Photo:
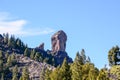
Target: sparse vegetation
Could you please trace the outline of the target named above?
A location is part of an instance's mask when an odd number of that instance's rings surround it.
[[[51,56],[50,51],[44,51],[37,48],[31,48],[27,47],[18,37],[17,39],[13,36],[9,36],[8,32],[7,34],[0,35],[3,37],[0,37],[0,79],[3,80],[33,80],[37,79],[42,80],[118,80],[120,79],[120,75],[119,71],[120,69],[119,63],[120,59],[120,51],[118,46],[114,47],[108,51],[108,59],[110,66],[109,70],[107,67],[106,69],[106,67],[99,70],[99,69],[95,67],[94,63],[91,62],[89,57],[86,56],[84,48],[83,50],[82,48],[81,52],[77,52],[74,60],[73,63],[68,63],[66,57],[63,62],[64,63],[58,64],[56,61],[57,57],[52,54]],[[60,52],[56,53],[59,54],[60,54]]]

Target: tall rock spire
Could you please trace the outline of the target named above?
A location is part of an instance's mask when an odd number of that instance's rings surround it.
[[[52,51],[52,52],[63,51],[65,51],[66,47],[67,36],[65,32],[61,30],[57,32],[51,37]]]

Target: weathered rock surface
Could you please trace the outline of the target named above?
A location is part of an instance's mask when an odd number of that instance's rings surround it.
[[[54,55],[56,62],[57,65],[62,65],[64,59],[65,57],[68,63],[72,63],[72,61],[73,63],[72,58],[69,57],[67,53],[68,52],[62,51],[58,51],[57,53],[56,51],[55,57]]]
[[[52,49],[52,51],[50,52],[54,57],[57,65],[61,65],[64,59],[65,58],[66,58],[68,63],[72,63],[72,61],[73,63],[72,58],[70,58],[65,50],[66,48],[67,35],[66,34],[64,31],[61,30],[57,32],[51,37]]]
[[[29,75],[30,79],[35,80],[39,80],[40,74],[43,68],[44,69],[46,70],[47,69],[52,70],[56,69],[54,67],[46,63],[43,63],[32,60],[30,58],[22,56],[23,55],[18,55],[17,53],[17,61],[19,64],[19,69],[20,71],[18,72],[22,73],[22,68],[25,66],[27,66],[29,73]]]
[[[67,36],[65,32],[61,30],[59,31],[52,36],[51,40],[52,48],[52,52],[63,51],[65,51],[66,47]]]
[[[40,44],[40,46],[38,48],[42,50],[44,50],[44,43]]]

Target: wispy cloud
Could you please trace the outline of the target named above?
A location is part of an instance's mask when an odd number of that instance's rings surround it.
[[[0,34],[6,33],[22,36],[30,36],[43,35],[48,34],[55,31],[53,30],[55,29],[47,28],[33,28],[27,29],[26,30],[25,25],[27,25],[27,21],[23,19],[21,19],[13,20],[9,13],[4,12],[0,12]]]

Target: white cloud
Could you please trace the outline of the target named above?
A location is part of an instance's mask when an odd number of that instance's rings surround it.
[[[41,35],[48,34],[55,31],[53,30],[55,29],[47,28],[39,28],[35,29],[35,28],[26,29],[25,26],[27,23],[27,21],[25,20],[19,20],[21,19],[13,20],[12,18],[8,13],[4,12],[0,12],[0,34],[6,33],[22,36],[32,36]]]

